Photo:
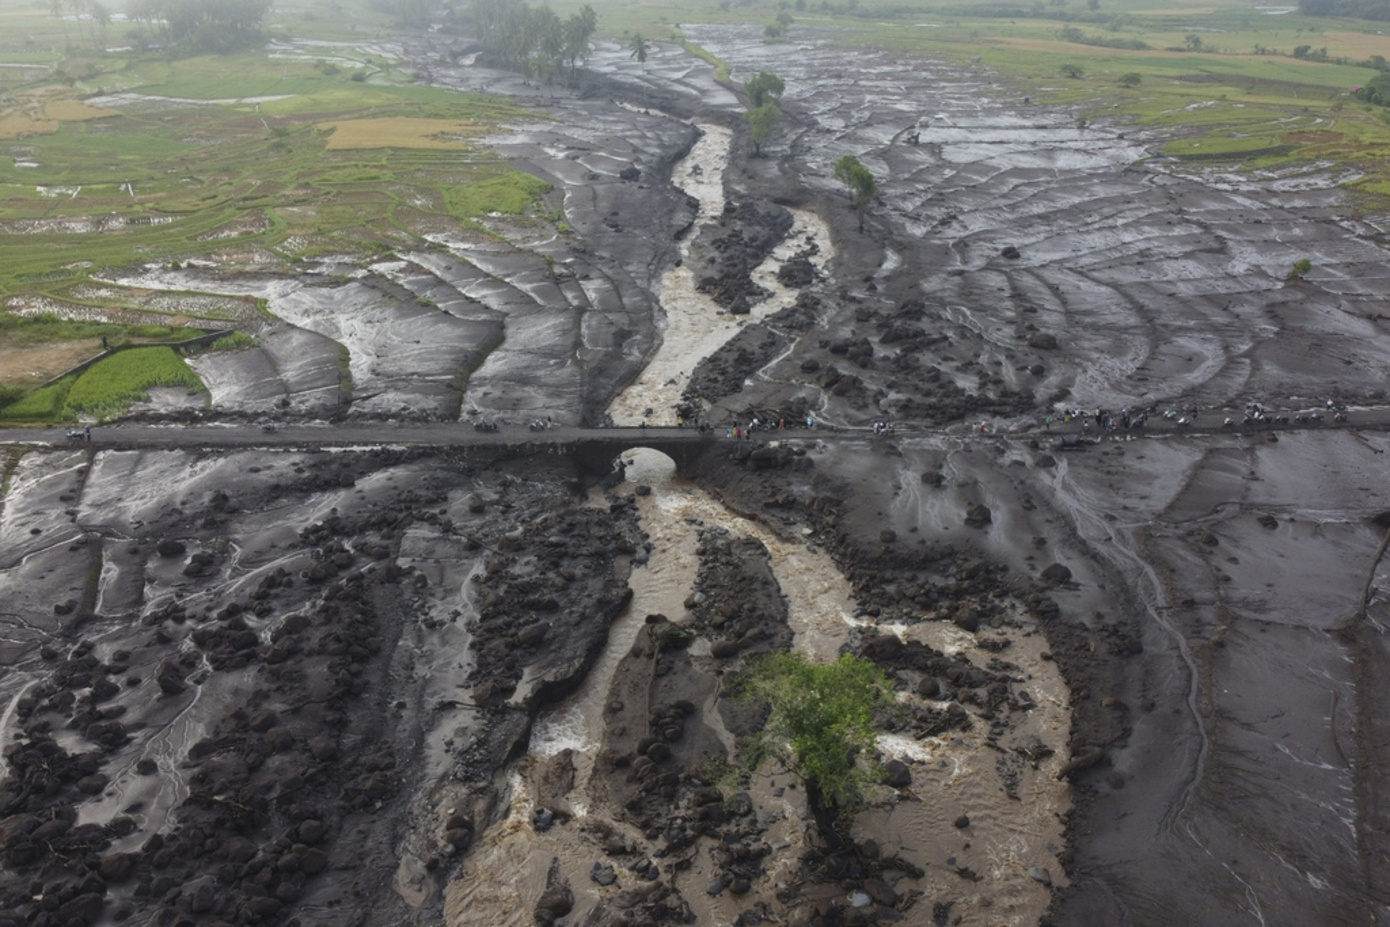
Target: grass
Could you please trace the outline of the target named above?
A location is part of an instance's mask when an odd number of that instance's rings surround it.
[[[11,422],[32,424],[66,420],[75,420],[75,415],[69,416],[65,414],[66,399],[77,377],[67,377],[55,384],[34,390],[15,402],[0,409],[0,420]]]
[[[203,390],[203,383],[172,347],[159,346],[134,348],[118,352],[76,375],[66,377],[58,382],[32,391],[0,410],[0,420],[19,423],[74,421],[80,416],[101,420],[123,414],[132,402],[148,400],[148,388],[164,386],[183,386],[192,391]]]
[[[215,340],[209,345],[186,352],[187,354],[213,353],[242,350],[256,346],[256,339],[244,332],[235,332]]]
[[[170,347],[145,347],[122,351],[94,365],[75,379],[65,399],[65,412],[84,414],[101,419],[120,414],[133,402],[147,400],[149,387],[183,386],[194,392],[203,389],[202,382],[181,357]]]
[[[11,347],[27,347],[54,342],[106,337],[111,345],[119,347],[137,340],[180,340],[195,336],[198,332],[176,326],[140,325],[120,325],[98,322],[68,320],[46,315],[28,317],[0,312],[0,340]]]

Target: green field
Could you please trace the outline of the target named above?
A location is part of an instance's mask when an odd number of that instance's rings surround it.
[[[123,47],[132,27],[115,21],[103,32],[72,17],[54,18],[47,4],[0,8],[0,66],[0,85],[0,230],[5,242],[0,271],[0,320],[25,318],[0,328],[0,384],[7,397],[95,353],[102,337],[119,344],[144,338],[141,326],[253,328],[263,321],[264,307],[211,294],[152,292],[123,288],[93,278],[105,271],[154,263],[177,265],[193,259],[230,269],[280,264],[288,272],[298,260],[328,254],[368,257],[419,244],[426,234],[492,235],[486,217],[497,214],[554,225],[555,209],[542,202],[550,187],[511,168],[472,140],[495,127],[538,117],[492,97],[447,91],[414,83],[405,63],[385,56],[372,44],[395,29],[391,19],[364,3],[279,6],[266,22],[268,34],[309,38],[325,43],[289,51],[189,56]],[[51,392],[33,399],[34,406],[70,414],[68,396],[53,406]],[[115,93],[139,95],[115,105],[93,107],[84,102]]]
[[[100,420],[120,415],[134,402],[148,400],[148,389],[152,387],[183,386],[195,392],[203,388],[201,381],[181,357],[170,347],[145,347],[125,350],[97,363],[79,375],[68,377],[50,386],[35,390],[0,411],[0,420],[15,422],[74,421],[81,417]]]

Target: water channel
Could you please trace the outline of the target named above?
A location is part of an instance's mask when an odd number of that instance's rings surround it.
[[[451,925],[496,924],[497,911],[511,912],[502,923],[527,924],[553,858],[574,886],[586,885],[593,851],[582,837],[586,816],[605,784],[591,778],[603,732],[603,711],[617,670],[649,614],[661,614],[680,624],[696,578],[699,529],[716,526],[763,543],[788,607],[795,648],[821,660],[834,658],[857,623],[849,582],[830,557],[808,540],[786,538],[730,510],[706,492],[679,477],[669,457],[640,448],[625,455],[629,485],[647,485],[652,492],[636,497],[641,521],[650,545],[648,559],[632,571],[633,602],[611,630],[607,647],[581,690],[537,720],[529,754],[512,773],[509,814],[482,838],[445,908]],[[1014,801],[999,787],[995,753],[978,733],[920,741],[887,735],[879,742],[885,758],[902,758],[914,767],[914,788],[893,796],[888,790],[859,823],[862,835],[925,866],[928,874],[912,886],[932,895],[950,892],[964,924],[1034,924],[1049,900],[1044,878],[1061,879],[1059,866],[1041,874],[1061,845],[1060,815],[1068,805],[1067,788],[1046,772],[1064,760],[1059,756],[1027,781]],[[616,423],[665,423],[695,365],[730,339],[744,322],[726,314],[696,289],[694,276],[684,260],[662,277],[659,301],[665,313],[663,343],[645,372],[609,408]],[[705,893],[713,867],[701,853],[692,869],[672,877],[700,924],[730,924],[756,896],[772,897],[791,863],[808,827],[803,805],[775,788],[772,775],[755,778],[752,792],[774,822],[765,839],[793,850],[769,860],[765,877],[743,898]],[[1039,706],[1017,735],[1033,735],[1064,753],[1070,721],[1065,687],[1040,635],[1029,631],[1017,636],[1009,653],[1027,677],[1028,690]],[[699,222],[721,215],[724,201],[722,175],[728,156],[729,132],[716,126],[701,126],[704,135],[674,171],[673,180],[701,202]],[[576,772],[570,802],[576,820],[542,834],[530,827],[535,805],[529,775],[562,750],[570,750]],[[751,319],[763,318],[794,301],[795,294],[776,283],[778,263],[814,241],[819,266],[833,257],[827,225],[812,213],[797,213],[792,233],[757,273],[757,281],[775,294],[753,309]],[[974,637],[942,621],[886,628],[949,653],[974,651]],[[969,870],[981,878],[964,892],[958,873],[928,863],[949,860],[946,866]],[[969,836],[950,825],[967,809],[972,823]],[[587,903],[580,891],[574,916],[582,919]]]

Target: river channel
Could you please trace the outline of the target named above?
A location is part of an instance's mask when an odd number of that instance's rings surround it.
[[[661,614],[680,624],[699,569],[698,532],[712,526],[762,543],[787,605],[796,648],[817,660],[834,659],[864,618],[856,617],[850,584],[831,558],[807,538],[788,537],[731,510],[705,491],[678,476],[669,457],[641,448],[624,455],[628,485],[650,488],[635,497],[649,553],[631,572],[632,604],[611,629],[606,649],[578,692],[537,719],[529,753],[509,775],[510,807],[506,817],[483,836],[460,880],[449,889],[446,910],[452,925],[528,923],[553,859],[573,886],[589,884],[588,815],[607,785],[591,775],[604,732],[604,712],[619,664],[632,647],[647,615]],[[962,924],[1035,924],[1050,898],[1047,882],[1064,878],[1054,859],[1062,844],[1061,815],[1068,806],[1067,786],[1052,775],[1063,761],[1069,721],[1066,689],[1040,635],[1028,631],[1011,640],[1010,658],[1028,679],[1028,690],[1039,706],[1015,736],[1035,736],[1059,752],[1028,773],[1012,797],[999,787],[996,752],[980,733],[915,739],[887,735],[880,740],[883,759],[903,759],[915,770],[913,788],[896,793],[886,788],[859,823],[859,835],[924,866],[926,876],[899,884],[933,895],[952,894]],[[609,408],[616,423],[665,422],[694,366],[737,333],[745,318],[730,317],[699,291],[685,260],[662,275],[658,301],[664,312],[663,342],[647,369]],[[792,855],[784,852],[745,897],[704,891],[715,870],[704,853],[673,879],[700,924],[729,925],[757,897],[771,901],[788,876]],[[730,141],[728,130],[703,124],[701,139],[674,171],[672,180],[700,201],[700,222],[721,215],[724,201],[722,178]],[[755,278],[774,294],[752,309],[753,320],[789,305],[796,294],[776,283],[778,263],[814,241],[818,266],[834,258],[827,226],[812,212],[798,212],[788,238],[758,270]],[[540,834],[531,826],[536,807],[531,776],[566,749],[574,761],[573,820]],[[809,824],[799,793],[776,788],[776,776],[764,769],[750,789],[774,825],[766,838],[793,852],[806,841]],[[973,637],[945,621],[879,628],[952,654],[964,652],[984,664]],[[579,891],[574,916],[580,920],[594,899]],[[960,891],[960,870],[977,877],[970,891]],[[950,824],[969,811],[969,835]],[[722,728],[713,732],[731,749],[734,739]],[[865,896],[838,899],[851,907]],[[512,912],[499,923],[497,911]]]

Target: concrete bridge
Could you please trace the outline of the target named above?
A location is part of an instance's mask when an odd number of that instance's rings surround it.
[[[597,475],[611,471],[615,459],[626,451],[643,446],[670,456],[681,473],[713,446],[730,440],[723,431],[704,434],[695,429],[623,427],[597,428],[558,427],[536,431],[520,426],[505,426],[494,432],[482,432],[462,423],[407,424],[350,422],[327,425],[300,424],[279,426],[269,431],[258,425],[146,425],[124,424],[93,427],[91,437],[69,438],[67,428],[32,428],[0,429],[0,444],[41,444],[110,450],[145,449],[272,447],[295,448],[397,445],[419,447],[478,448],[504,457],[509,450],[517,454],[552,453],[573,456],[583,471]],[[801,436],[810,438],[814,433],[804,431]]]

